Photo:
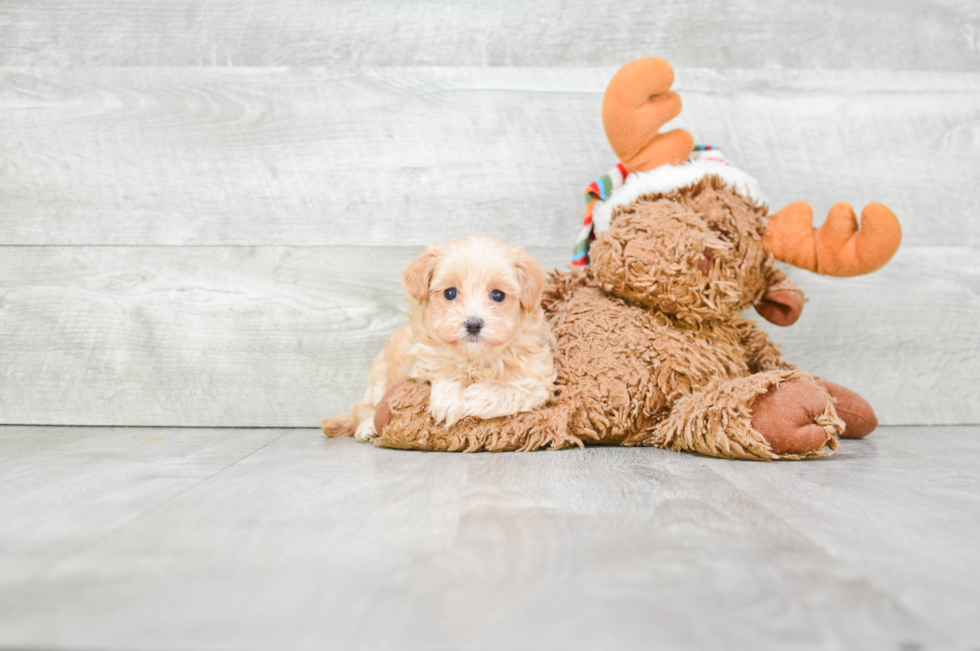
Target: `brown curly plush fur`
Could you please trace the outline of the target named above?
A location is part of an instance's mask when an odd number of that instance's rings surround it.
[[[395,391],[390,400],[391,420],[374,441],[379,446],[425,450],[455,451],[556,449],[585,444],[645,445],[736,459],[794,459],[831,453],[843,428],[829,393],[806,373],[781,360],[778,349],[752,321],[742,318],[738,312],[758,302],[770,287],[778,286],[784,291],[798,291],[773,264],[773,258],[762,246],[765,210],[726,187],[721,180],[711,177],[676,192],[643,197],[613,212],[611,228],[599,235],[591,248],[591,268],[552,273],[542,303],[558,342],[555,351],[558,376],[554,398],[540,410],[492,420],[465,419],[448,429],[434,425],[427,411],[428,386],[410,382]],[[791,444],[772,446],[772,433],[759,431],[752,406],[765,395],[785,422],[798,422],[819,439],[796,451]],[[779,391],[793,382],[794,391]]]

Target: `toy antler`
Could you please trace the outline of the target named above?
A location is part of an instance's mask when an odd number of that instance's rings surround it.
[[[678,129],[660,135],[659,130],[663,124],[677,116],[681,110],[681,101],[677,93],[669,90],[674,80],[674,72],[664,59],[649,57],[632,61],[621,68],[610,81],[603,99],[602,117],[608,141],[621,162],[633,171],[646,171],[664,164],[679,164],[687,160],[693,150],[694,142],[690,132]]]
[[[812,224],[812,208],[804,202],[793,202],[769,217],[767,231],[762,240],[764,247],[778,260],[820,274],[841,277],[854,276],[873,272],[886,264],[898,249],[901,241],[901,226],[890,208],[878,203],[869,204],[862,210],[860,231],[854,210],[847,203],[838,203],[832,207],[823,225],[817,231]]]

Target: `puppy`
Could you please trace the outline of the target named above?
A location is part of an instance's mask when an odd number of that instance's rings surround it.
[[[554,338],[540,304],[545,272],[524,250],[487,237],[468,237],[444,244],[430,246],[403,271],[402,282],[410,296],[408,315],[410,326],[395,333],[372,363],[366,397],[353,406],[352,413],[320,421],[327,436],[353,436],[361,442],[375,438],[374,410],[389,387],[405,379],[431,382],[429,410],[436,423],[444,422],[447,428],[468,415],[486,419],[532,410],[544,404],[551,396],[556,373],[553,357]]]

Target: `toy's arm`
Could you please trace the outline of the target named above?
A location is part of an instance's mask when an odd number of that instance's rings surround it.
[[[570,411],[566,404],[559,402],[549,403],[538,409],[513,415],[481,420],[472,416],[464,418],[449,428],[436,424],[428,409],[430,384],[407,381],[390,388],[378,405],[375,414],[375,427],[377,434],[373,441],[376,446],[406,449],[449,452],[504,451],[527,451],[541,449],[559,449],[584,445],[578,438],[569,433],[568,426]]]

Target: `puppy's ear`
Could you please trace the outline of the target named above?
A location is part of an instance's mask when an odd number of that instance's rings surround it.
[[[528,312],[539,306],[544,285],[545,273],[535,258],[528,256],[522,247],[516,265],[521,288],[520,301],[521,308]]]
[[[430,246],[413,260],[404,270],[402,276],[402,282],[404,287],[413,298],[422,303],[427,296],[434,269],[437,254],[435,249]]]

